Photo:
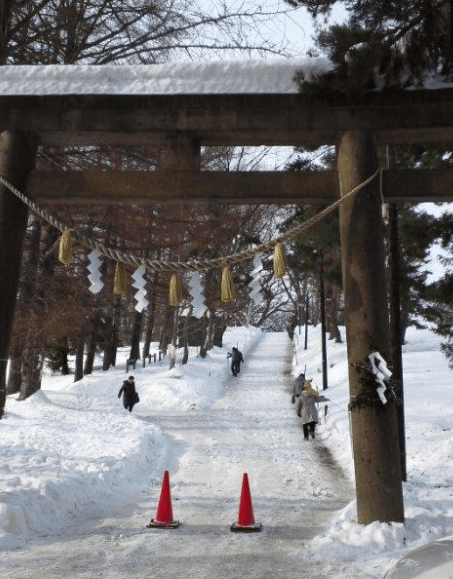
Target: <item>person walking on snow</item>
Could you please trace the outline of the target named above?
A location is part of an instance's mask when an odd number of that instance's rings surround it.
[[[131,412],[135,403],[139,402],[139,398],[135,388],[135,381],[133,376],[131,376],[126,380],[124,381],[122,386],[118,394],[119,399],[123,393],[123,402],[124,408]]]
[[[241,362],[244,363],[244,361],[243,354],[239,351],[237,347],[232,347],[232,353],[228,356],[231,357],[231,368],[233,376],[237,376],[240,371],[240,366]]]
[[[292,403],[295,403],[297,397],[298,398],[302,392],[304,388],[305,380],[305,375],[304,373],[300,373],[298,377],[296,379],[294,383],[293,392],[291,400]]]
[[[324,396],[320,396],[318,392],[312,388],[312,379],[305,381],[304,389],[297,399],[296,413],[302,419],[304,438],[305,440],[309,440],[310,434],[313,440],[315,437],[315,428],[319,420],[316,404],[318,402],[327,400]]]

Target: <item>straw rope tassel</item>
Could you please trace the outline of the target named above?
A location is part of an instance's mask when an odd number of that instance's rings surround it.
[[[286,261],[285,256],[282,245],[279,241],[275,244],[274,255],[274,274],[276,278],[281,278],[285,275],[286,271]]]
[[[63,233],[60,239],[59,248],[59,261],[66,265],[71,263],[72,259],[72,239],[71,235],[72,231],[71,229],[66,229]]]
[[[221,299],[223,302],[227,302],[235,300],[236,296],[235,288],[233,278],[230,270],[228,265],[224,265],[222,273],[221,288]]]
[[[124,262],[117,262],[114,279],[114,294],[120,295],[124,295],[127,291],[126,270]]]
[[[171,306],[178,307],[182,300],[182,291],[180,278],[177,274],[173,274],[170,279],[169,292],[169,303]]]

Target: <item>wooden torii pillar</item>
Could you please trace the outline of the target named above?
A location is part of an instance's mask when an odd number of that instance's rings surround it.
[[[0,419],[3,414],[6,397],[6,374],[14,312],[20,276],[22,245],[27,223],[28,207],[4,186],[0,184],[0,284],[1,288],[0,305]],[[0,175],[20,190],[25,190],[26,178],[33,165],[34,157],[30,143],[22,132],[3,131],[0,135]]]
[[[344,202],[340,207],[340,226],[343,280],[345,299],[347,350],[351,402],[363,389],[357,366],[368,362],[368,355],[377,350],[389,362],[390,336],[385,265],[383,221],[378,179],[373,179],[359,194]],[[356,486],[358,522],[365,525],[374,521],[391,522],[404,522],[404,510],[398,438],[397,409],[394,404],[381,404],[374,406],[366,406],[351,411],[352,431]],[[342,195],[346,194],[375,173],[378,166],[376,148],[372,133],[357,130],[343,133],[338,146],[338,168]]]

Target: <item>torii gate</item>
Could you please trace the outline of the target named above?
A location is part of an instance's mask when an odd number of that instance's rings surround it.
[[[140,204],[191,202],[258,204],[324,203],[336,200],[371,176],[378,168],[376,145],[421,141],[448,141],[453,134],[453,90],[374,93],[348,100],[341,94],[314,100],[298,94],[142,95],[98,95],[0,96],[0,175],[39,204],[90,204],[126,202]],[[384,352],[389,352],[389,330],[384,261],[383,229],[379,180],[374,178],[357,196],[340,205],[340,223],[350,388],[352,400],[361,390],[356,365],[363,361],[376,346]],[[383,409],[367,408],[352,413],[353,441],[356,478],[358,522],[387,521],[405,521],[395,406],[388,404]],[[338,162],[337,171],[318,173],[253,172],[241,173],[199,172],[200,146],[241,145],[316,146],[336,144]],[[33,171],[34,148],[39,143],[49,145],[87,145],[114,144],[131,147],[146,144],[167,146],[168,167],[162,173]],[[19,276],[22,242],[27,222],[27,208],[4,187],[0,187],[0,400],[5,397],[6,366]],[[382,190],[385,202],[447,201],[453,199],[453,170],[387,170],[382,173]]]

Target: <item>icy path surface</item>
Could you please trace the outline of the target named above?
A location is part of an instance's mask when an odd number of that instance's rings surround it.
[[[161,488],[160,481],[153,481],[153,492],[135,498],[135,503],[113,507],[107,519],[78,522],[63,535],[36,541],[23,551],[8,555],[7,571],[1,575],[2,579],[33,577],[83,579],[117,578],[190,579],[276,578],[289,579],[304,577],[315,579],[338,576],[333,568],[327,571],[325,563],[310,556],[309,542],[319,534],[337,510],[352,500],[352,490],[319,438],[308,443],[303,440],[302,429],[290,399],[292,380],[290,373],[291,347],[286,334],[264,334],[249,353],[239,376],[230,380],[222,396],[210,411],[186,410],[161,413],[148,417],[168,435],[176,449],[169,464],[173,515],[182,524],[176,529],[147,529],[146,525],[155,516]],[[260,533],[231,533],[230,526],[237,518],[242,481],[245,471],[249,477],[255,520],[264,526]]]

